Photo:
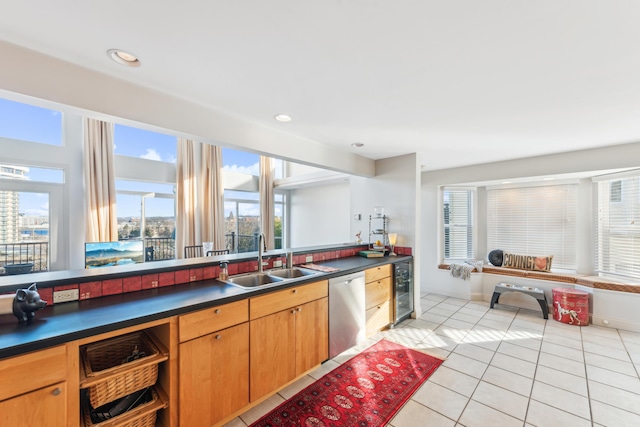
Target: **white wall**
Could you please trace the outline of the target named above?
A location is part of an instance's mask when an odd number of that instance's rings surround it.
[[[361,214],[361,221],[351,219],[351,236],[361,230],[363,241],[368,242],[368,218],[373,212],[374,206],[383,206],[385,210],[385,215],[389,216],[388,231],[398,235],[396,244],[413,248],[414,256],[421,252],[421,244],[419,240],[421,225],[420,187],[419,158],[415,153],[376,161],[376,176],[372,178],[351,178],[351,214]],[[421,312],[420,301],[420,258],[414,258],[415,297],[414,301],[415,315],[419,316]]]
[[[348,182],[312,186],[299,189],[290,190],[288,199],[289,209],[289,229],[290,247],[298,247],[342,243],[354,241],[355,237],[350,237],[350,205],[349,201],[350,187]]]

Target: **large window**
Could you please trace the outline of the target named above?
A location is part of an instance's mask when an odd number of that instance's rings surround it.
[[[576,220],[577,184],[561,185],[525,187],[502,189],[488,189],[487,194],[487,252],[497,249],[524,255],[543,256],[553,255],[552,269],[576,270]]]
[[[444,246],[444,262],[471,259],[475,258],[474,238],[473,191],[458,189],[445,189],[443,190]]]
[[[631,176],[612,180],[604,180],[597,183],[597,219],[595,223],[596,256],[595,268],[599,275],[606,276],[640,279],[640,176]]]

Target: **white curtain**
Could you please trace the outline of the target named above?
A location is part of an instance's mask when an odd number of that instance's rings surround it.
[[[273,177],[272,162],[270,157],[260,156],[260,174],[259,185],[260,207],[261,212],[260,223],[262,234],[264,232],[267,249],[275,249],[274,223],[275,221],[274,202]]]
[[[178,138],[177,176],[176,253],[178,258],[184,257],[184,246],[200,245],[204,242],[213,242],[213,249],[225,249],[224,226],[224,199],[222,175],[222,151],[220,147],[187,139]]]
[[[198,225],[198,197],[197,175],[198,175],[195,149],[196,143],[190,139],[179,138],[178,143],[176,173],[177,182],[176,197],[177,201],[176,206],[176,258],[184,258],[184,247],[194,245],[201,244],[201,239],[198,238],[200,231]]]
[[[224,195],[222,175],[222,151],[221,147],[206,144],[202,144],[201,184],[201,192],[200,215],[202,219],[202,240],[213,242],[213,249],[226,249],[224,219]]]
[[[118,240],[116,205],[115,175],[113,149],[113,124],[94,119],[86,118],[84,129],[84,172],[87,216],[86,227],[86,242],[106,242]]]

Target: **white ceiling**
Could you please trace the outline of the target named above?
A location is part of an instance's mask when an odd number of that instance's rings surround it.
[[[0,0],[0,39],[123,79],[171,94],[268,126],[374,159],[421,152],[425,170],[430,170],[640,141],[640,1],[628,0],[446,0],[111,0],[107,1],[57,0]],[[125,49],[139,56],[142,67],[127,68],[110,60],[105,53],[110,48]],[[275,113],[289,113],[294,121],[284,124],[272,120]],[[355,150],[349,144],[360,141],[365,146]]]

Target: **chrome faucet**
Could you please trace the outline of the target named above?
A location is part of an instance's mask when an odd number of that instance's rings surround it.
[[[261,273],[263,272],[263,260],[262,262],[264,252],[267,250],[266,243],[266,239],[264,233],[260,233],[258,241],[258,272]]]

